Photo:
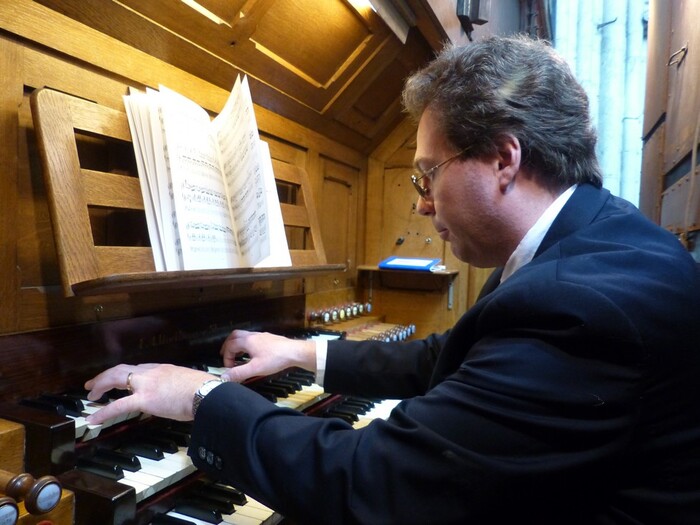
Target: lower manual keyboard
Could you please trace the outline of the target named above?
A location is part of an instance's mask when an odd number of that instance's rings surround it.
[[[169,511],[154,515],[148,525],[222,525],[226,524],[239,525],[273,525],[282,521],[283,517],[265,505],[253,499],[234,488],[217,482],[210,482],[202,481],[175,501],[174,507]]]

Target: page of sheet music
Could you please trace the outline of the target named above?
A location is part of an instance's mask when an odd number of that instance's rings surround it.
[[[237,241],[244,266],[254,266],[270,254],[269,218],[266,211],[265,184],[259,145],[260,141],[247,79],[238,78],[224,107],[212,123],[218,142],[229,205],[235,228]]]
[[[270,237],[270,254],[264,259],[255,265],[255,267],[284,267],[292,265],[287,239],[284,227],[283,219],[268,144],[261,140],[259,146],[261,149],[261,165],[265,190],[266,207],[268,216]]]
[[[154,260],[155,270],[160,271],[167,269],[162,247],[162,220],[157,193],[156,175],[151,144],[142,138],[151,136],[149,114],[145,94],[130,88],[130,95],[124,97],[124,101],[131,133],[135,149],[135,156],[141,189],[143,197],[147,224]]]
[[[226,198],[226,190],[221,174],[216,141],[211,132],[211,121],[208,114],[195,103],[173,91],[161,86],[159,99],[175,208],[180,236],[184,269],[209,269],[237,267],[241,265]]]
[[[161,244],[166,267],[167,270],[184,270],[181,241],[179,232],[170,172],[170,164],[164,136],[162,118],[160,108],[160,95],[158,91],[148,88],[147,93],[148,108],[149,112],[148,116],[150,127],[150,146],[146,152],[152,157],[153,167],[156,177],[153,194],[159,204],[162,229],[161,234]]]

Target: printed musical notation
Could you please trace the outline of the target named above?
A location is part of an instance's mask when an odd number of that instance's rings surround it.
[[[249,267],[258,264],[285,266],[291,264],[267,146],[260,141],[247,79],[238,78],[223,109],[214,119],[196,103],[165,87],[143,93],[132,92],[125,100],[136,156],[156,268],[168,270]]]

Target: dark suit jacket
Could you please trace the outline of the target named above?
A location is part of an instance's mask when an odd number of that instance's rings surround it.
[[[387,421],[378,421],[357,432],[340,420],[303,417],[290,410],[277,408],[240,385],[226,384],[213,391],[201,404],[193,429],[191,452],[197,466],[236,485],[301,523],[416,523],[651,524],[700,523],[700,280],[693,261],[674,237],[647,221],[634,207],[604,191],[585,184],[577,189],[549,230],[534,259],[472,307],[448,333],[401,344],[330,342],[325,387],[330,391],[405,399]]]

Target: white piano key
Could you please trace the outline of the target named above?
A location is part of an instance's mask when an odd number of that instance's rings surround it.
[[[174,469],[173,464],[163,460],[158,461],[143,457],[137,455],[142,467],[142,471],[153,476],[160,477],[169,485],[173,483],[172,479],[177,471],[182,470],[178,468]]]
[[[234,525],[260,525],[266,518],[262,519],[254,517],[248,516],[241,514],[238,510],[234,513],[229,515],[222,515],[223,523]]]
[[[394,407],[395,407],[402,401],[395,399],[388,399],[377,403],[366,413],[362,415],[359,415],[358,421],[353,424],[353,428],[358,429],[362,428],[375,419],[387,419]]]
[[[124,478],[120,482],[128,484],[135,487],[136,493],[136,499],[137,503],[153,495],[157,492],[167,487],[162,478],[160,478],[144,473],[140,471],[134,472],[124,470]]]
[[[132,487],[135,489],[137,502],[142,500],[154,494],[155,494],[155,490],[150,487],[146,484],[144,484],[136,480],[128,478],[125,472],[125,477],[117,481],[118,482]]]
[[[182,514],[178,513],[174,511],[166,512],[167,515],[179,518],[190,522],[195,525],[213,525],[209,522],[208,522]]]
[[[272,509],[257,501],[247,496],[247,503],[244,505],[234,505],[236,511],[232,514],[226,515],[222,515],[223,522],[227,524],[238,525],[259,525],[276,513]]]
[[[88,424],[84,416],[70,416],[70,415],[66,417],[68,417],[74,420],[75,430],[75,439],[78,440],[82,437],[88,429]]]
[[[100,425],[88,425],[86,426],[82,436],[82,440],[85,441],[96,438],[100,433],[104,425],[98,424]]]
[[[302,410],[307,404],[311,404],[322,396],[326,395],[324,389],[319,385],[313,384],[311,385],[304,385],[301,390],[291,394],[286,398],[279,399],[275,404],[280,407],[291,408],[297,410]]]
[[[164,453],[164,459],[160,461],[165,461],[172,466],[172,484],[182,479],[188,475],[196,471],[195,467],[192,463],[191,458],[187,455],[185,447],[180,447],[180,450],[176,453]]]
[[[240,506],[236,505],[234,506],[236,511],[233,515],[238,515],[247,517],[258,520],[258,523],[266,519],[273,514],[273,510],[260,508],[250,505],[250,500],[246,505]],[[228,521],[225,518],[224,521]]]
[[[93,439],[99,435],[102,429],[115,425],[124,421],[137,418],[142,415],[138,412],[132,412],[112,418],[99,425],[94,425],[88,424],[85,418],[90,415],[93,414],[105,406],[104,404],[96,403],[83,398],[82,400],[84,407],[82,411],[82,416],[75,417],[67,416],[75,420],[76,434],[76,439],[81,439],[85,441]]]

